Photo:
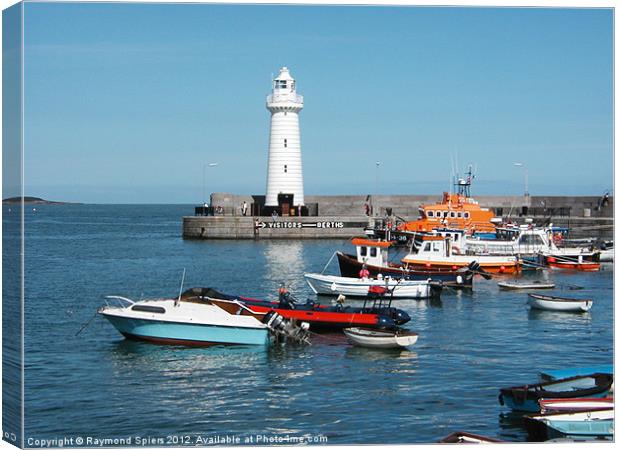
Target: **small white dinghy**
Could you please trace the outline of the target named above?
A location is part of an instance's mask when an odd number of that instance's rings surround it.
[[[537,309],[551,311],[576,312],[586,312],[590,310],[592,306],[593,300],[589,299],[579,299],[558,297],[535,294],[528,294],[528,303],[533,309]]]
[[[404,348],[415,344],[418,339],[418,334],[414,332],[400,329],[395,331],[354,327],[342,329],[347,338],[353,345],[371,348]]]
[[[536,281],[527,282],[507,281],[501,281],[496,284],[503,289],[509,289],[513,290],[522,289],[551,289],[555,287],[555,284],[550,282],[543,282],[538,280]]]

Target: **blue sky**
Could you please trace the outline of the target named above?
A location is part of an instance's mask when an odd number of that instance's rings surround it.
[[[104,203],[192,203],[201,202],[203,164],[217,161],[219,166],[207,169],[207,191],[264,194],[268,151],[269,113],[264,106],[272,75],[284,64],[289,67],[306,102],[300,118],[306,195],[386,193],[437,194],[448,187],[452,158],[463,168],[470,162],[478,168],[473,194],[522,194],[525,173],[512,162],[525,162],[529,175],[529,190],[532,195],[599,194],[613,186],[612,49],[612,11],[608,9],[554,9],[290,6],[118,4],[27,4],[25,10],[25,162],[27,194],[62,200]],[[375,161],[380,161],[379,182],[375,189]]]

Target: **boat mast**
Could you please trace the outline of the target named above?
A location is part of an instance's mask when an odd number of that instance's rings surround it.
[[[183,270],[182,279],[180,287],[179,295],[175,302],[175,306],[178,306],[180,302],[183,289],[184,280],[185,276],[186,269],[184,268]]]
[[[460,196],[464,196],[466,198],[470,198],[470,189],[472,181],[475,176],[472,171],[472,167],[473,166],[469,165],[469,169],[467,173],[466,172],[467,177],[466,179],[458,178],[458,174],[455,184],[457,191]]]

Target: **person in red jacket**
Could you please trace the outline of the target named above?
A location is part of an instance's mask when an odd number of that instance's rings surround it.
[[[362,267],[362,268],[359,273],[359,278],[363,279],[368,278],[369,278],[370,274],[370,273],[366,267],[365,263]]]

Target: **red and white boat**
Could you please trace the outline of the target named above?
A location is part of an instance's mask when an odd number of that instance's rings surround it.
[[[604,397],[602,398],[570,398],[548,399],[540,399],[539,403],[542,414],[557,413],[564,413],[588,411],[594,411],[605,410],[614,407],[614,401],[613,397]]]
[[[575,260],[553,255],[545,256],[545,261],[547,265],[553,268],[560,269],[565,269],[581,271],[586,271],[591,272],[600,270],[600,263],[591,261],[587,261],[579,259]]]

